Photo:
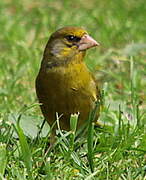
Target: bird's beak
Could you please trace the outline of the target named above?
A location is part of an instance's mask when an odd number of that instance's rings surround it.
[[[78,45],[78,49],[80,50],[84,50],[97,46],[101,45],[92,38],[92,37],[87,34],[85,34],[81,39]]]

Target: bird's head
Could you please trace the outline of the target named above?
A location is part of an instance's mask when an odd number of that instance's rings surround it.
[[[45,55],[49,54],[57,59],[61,59],[62,60],[72,58],[74,55],[79,54],[84,54],[87,49],[100,45],[90,36],[88,34],[84,29],[77,27],[65,27],[58,30],[54,33],[51,36],[47,44],[45,51]]]

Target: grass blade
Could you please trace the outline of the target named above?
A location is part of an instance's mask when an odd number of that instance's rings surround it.
[[[96,102],[94,110],[90,112],[88,126],[87,141],[88,152],[87,155],[88,160],[91,171],[92,172],[94,172],[94,167],[93,156],[94,158],[93,149],[93,144],[94,128],[94,121],[96,117],[96,114],[100,105],[100,102]]]
[[[17,125],[15,129],[18,135],[21,149],[23,157],[23,160],[25,164],[27,171],[29,179],[33,179],[32,176],[32,169],[33,171],[32,166],[32,158],[31,154],[30,149],[25,136],[22,129],[19,124],[18,122]]]
[[[7,161],[6,150],[6,145],[4,144],[0,144],[0,175],[3,176],[5,171]]]
[[[70,151],[72,152],[74,149],[74,145],[75,135],[77,127],[78,118],[79,114],[72,114],[70,118],[70,128],[71,132],[70,137]]]

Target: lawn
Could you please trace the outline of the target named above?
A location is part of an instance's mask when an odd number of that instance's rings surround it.
[[[80,179],[91,180],[89,179],[110,180],[142,180],[146,179],[146,77],[146,0],[141,0],[137,1],[131,0],[128,1],[124,0],[119,1],[115,0],[78,0],[70,1],[64,0],[60,1],[46,0],[39,1],[29,0],[6,0],[0,2],[0,84],[0,179],[49,179],[54,180],[59,179],[63,180]],[[98,80],[103,93],[103,106],[99,120],[102,124],[102,128],[95,128],[93,142],[93,146],[88,152],[87,141],[87,137],[74,138],[68,131],[63,134],[59,131],[58,142],[52,151],[46,152],[48,146],[49,132],[49,127],[46,123],[39,136],[37,136],[41,126],[43,119],[36,96],[34,84],[40,65],[44,48],[49,37],[52,32],[59,28],[68,25],[83,27],[101,44],[100,47],[89,50],[86,57],[86,63],[89,68],[95,75]],[[89,160],[86,155],[91,151],[92,158]]]

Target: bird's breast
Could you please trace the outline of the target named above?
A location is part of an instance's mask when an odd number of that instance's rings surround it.
[[[80,64],[74,64],[62,67],[53,68],[51,69],[47,69],[45,74],[43,78],[44,83],[43,81],[42,85],[48,100],[48,103],[50,103],[50,108],[52,108],[56,110],[54,111],[61,112],[66,112],[75,113],[79,111],[81,111],[86,108],[90,108],[96,99],[96,85],[91,75],[84,63]]]

